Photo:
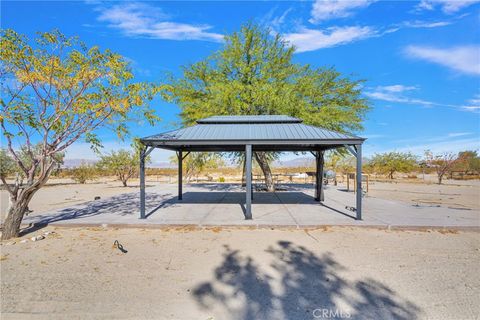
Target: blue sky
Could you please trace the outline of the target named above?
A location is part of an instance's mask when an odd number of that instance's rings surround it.
[[[222,35],[237,30],[245,22],[256,21],[284,35],[285,39],[297,47],[295,61],[316,66],[333,66],[342,73],[366,80],[364,94],[370,101],[372,108],[364,124],[365,130],[356,134],[368,138],[364,150],[366,156],[385,151],[411,151],[420,155],[427,149],[440,152],[480,148],[480,1],[446,1],[442,0],[400,1],[360,1],[248,2],[175,2],[53,1],[49,2],[1,1],[1,26],[34,37],[36,31],[48,31],[56,27],[68,35],[77,35],[89,45],[112,49],[128,58],[138,79],[160,82],[167,71],[178,75],[181,66],[197,61],[222,48]],[[144,136],[176,128],[179,123],[177,106],[156,99],[153,104],[162,120],[156,127],[134,125],[132,132],[137,136]],[[76,143],[67,153],[67,158],[95,158],[86,143]],[[99,131],[106,149],[118,148],[129,144],[118,142],[109,131]],[[171,154],[166,151],[153,152],[154,161],[166,161]],[[287,154],[284,159],[295,157]]]

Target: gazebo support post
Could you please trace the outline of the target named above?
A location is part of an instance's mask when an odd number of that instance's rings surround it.
[[[315,153],[316,163],[316,177],[315,196],[315,200],[321,202],[319,201],[324,201],[323,179],[324,159],[324,153],[323,151],[319,151]]]
[[[143,147],[140,151],[140,170],[139,174],[140,178],[140,219],[144,219],[146,218],[145,209],[145,197],[146,199],[145,192],[145,162],[148,155],[153,151],[155,147],[151,146],[153,147],[146,148],[148,147]]]
[[[245,218],[248,219],[252,219],[252,212],[251,208],[252,198],[252,145],[246,145],[245,148],[245,155],[246,189],[246,207]]]
[[[182,193],[183,195],[182,189],[182,185],[183,177],[182,179],[183,169],[183,160],[182,151],[178,151],[177,153],[178,163],[178,200],[182,200]]]
[[[359,145],[355,145],[356,155],[356,219],[358,220],[362,220],[362,198],[363,194],[362,187],[362,148],[361,144],[357,144]]]
[[[146,148],[142,148],[140,151],[140,174],[139,172],[140,180],[140,219],[145,219],[145,164],[146,152]]]

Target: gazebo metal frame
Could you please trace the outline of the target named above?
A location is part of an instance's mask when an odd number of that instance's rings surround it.
[[[361,177],[362,159],[362,145],[365,139],[357,136],[345,134],[318,127],[304,125],[300,119],[281,115],[267,115],[265,116],[216,116],[204,119],[198,120],[196,125],[147,137],[140,139],[144,146],[140,153],[140,218],[145,220],[145,158],[156,148],[160,148],[175,151],[178,159],[178,200],[182,200],[183,191],[182,181],[183,161],[190,152],[245,152],[246,191],[245,196],[245,219],[252,219],[252,158],[253,152],[267,152],[271,151],[284,152],[292,151],[297,152],[305,151],[310,152],[316,157],[316,178],[315,201],[323,201],[323,165],[321,153],[327,150],[344,147],[356,157],[356,220],[362,220],[362,181]]]

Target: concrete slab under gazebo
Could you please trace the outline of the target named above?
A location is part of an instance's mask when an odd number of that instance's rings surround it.
[[[356,157],[356,220],[362,220],[362,181],[361,177],[362,159],[362,145],[365,139],[360,137],[337,132],[318,127],[307,125],[300,119],[283,115],[263,115],[259,116],[215,116],[203,119],[197,121],[196,125],[143,138],[140,140],[145,147],[140,153],[140,218],[145,220],[145,158],[156,148],[160,148],[175,151],[178,158],[178,200],[182,200],[182,163],[189,152],[245,152],[246,187],[245,198],[245,219],[252,219],[252,152],[292,152],[309,151],[316,157],[316,176],[315,201],[322,201],[323,175],[323,165],[320,153],[326,150],[345,147]]]

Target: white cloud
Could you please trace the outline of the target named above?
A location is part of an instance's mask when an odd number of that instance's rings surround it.
[[[288,33],[284,35],[285,39],[296,47],[298,52],[314,51],[320,49],[333,47],[357,41],[371,37],[377,34],[375,30],[367,26],[363,27],[357,26],[351,26],[347,27],[334,27],[325,29],[325,31],[320,30],[310,29],[303,27],[297,32],[293,33]]]
[[[371,92],[366,92],[365,94],[369,97],[374,99],[392,102],[400,103],[413,104],[425,106],[431,106],[440,105],[433,102],[425,100],[405,97],[391,93],[378,91],[375,91]]]
[[[127,36],[134,37],[148,37],[157,39],[178,40],[202,40],[219,42],[223,40],[223,35],[217,33],[209,32],[212,26],[206,25],[198,25],[168,21],[171,18],[158,8],[149,5],[144,3],[133,2],[104,7],[98,7],[97,9],[100,13],[98,20],[108,23],[110,27],[117,29]]]
[[[367,89],[364,93],[366,96],[375,100],[414,105],[419,105],[425,107],[445,107],[457,110],[476,113],[480,113],[480,94],[475,95],[473,99],[468,100],[465,105],[440,103],[416,98],[413,98],[406,95],[409,91],[416,90],[419,88],[415,86],[395,85],[391,85],[387,86],[378,86],[374,88]]]
[[[286,9],[280,16],[274,16],[275,12],[278,8],[274,8],[269,11],[261,20],[264,24],[268,24],[270,26],[275,29],[279,28],[286,22],[288,14],[294,9],[290,7],[290,8]]]
[[[443,12],[448,14],[452,14],[457,12],[464,8],[474,4],[480,2],[480,0],[421,0],[419,4],[417,5],[417,9],[422,10],[433,10],[437,7],[440,7]]]
[[[300,26],[297,30],[284,32],[283,37],[292,44],[297,47],[297,52],[303,52],[332,47],[345,44],[372,37],[379,37],[387,34],[396,32],[404,28],[433,28],[445,26],[454,23],[450,21],[428,21],[417,20],[413,21],[406,21],[399,24],[393,24],[387,27],[355,26],[334,26],[323,29],[314,29],[303,26],[298,20],[295,24]],[[336,0],[318,0],[313,3],[310,22],[314,23],[324,20],[341,17],[346,17],[352,14],[355,10],[369,5],[378,0],[356,0],[352,1]],[[261,20],[278,32],[281,27],[286,24],[286,16],[293,10],[290,7],[279,16],[274,16],[276,8],[272,8]]]
[[[354,13],[354,11],[368,6],[375,1],[373,0],[316,0],[313,5],[311,12],[312,19],[308,20],[312,23],[318,23],[318,22],[336,18],[342,18],[350,16]]]
[[[452,24],[454,22],[448,21],[438,21],[434,22],[415,20],[417,21],[407,21],[402,24],[406,27],[413,28],[434,28],[447,26]]]
[[[417,20],[413,21],[405,21],[401,23],[397,24],[392,24],[387,26],[383,28],[377,28],[382,31],[378,33],[378,36],[381,36],[399,31],[406,28],[435,28],[442,27],[450,25],[454,23],[453,21],[428,21]]]
[[[467,101],[467,105],[462,106],[461,109],[465,111],[480,114],[480,94],[476,94],[473,98]]]
[[[461,109],[468,112],[479,113],[480,113],[480,106],[462,106]]]
[[[468,100],[468,103],[473,104],[480,105],[480,94],[476,94],[473,99]]]
[[[450,133],[449,132],[448,137],[458,137],[470,135],[473,133],[470,132],[452,132],[454,133]]]
[[[398,84],[396,85],[382,86],[378,86],[372,90],[365,92],[365,95],[373,99],[391,102],[400,103],[413,104],[420,105],[428,107],[434,106],[439,104],[429,101],[415,98],[411,98],[404,95],[401,93],[419,89],[415,86],[407,86]]]
[[[377,90],[381,91],[396,92],[402,92],[414,90],[419,89],[415,86],[396,85],[390,85],[388,86],[379,86],[378,85]]]
[[[412,45],[405,48],[405,54],[410,57],[424,60],[441,65],[465,74],[476,75],[480,75],[480,46],[460,46],[448,48],[436,48],[432,47]]]

